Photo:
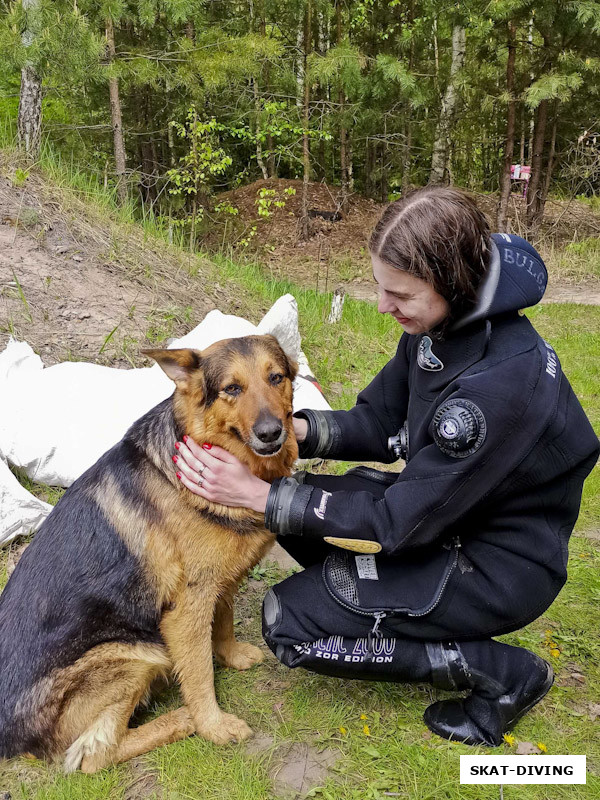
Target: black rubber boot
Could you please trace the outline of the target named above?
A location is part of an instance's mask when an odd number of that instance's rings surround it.
[[[428,728],[441,737],[474,745],[498,746],[503,741],[503,734],[544,697],[551,687],[554,679],[553,671],[547,662],[523,648],[512,647],[492,640],[459,643],[427,643],[427,651],[431,666],[432,681],[435,687],[447,689],[473,689],[466,699],[439,701],[428,707],[423,715]]]

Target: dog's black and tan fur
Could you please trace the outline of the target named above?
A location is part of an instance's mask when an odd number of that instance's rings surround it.
[[[175,444],[186,432],[199,442],[207,441],[226,448],[266,481],[289,474],[298,451],[292,428],[292,383],[297,369],[272,336],[253,336],[219,342],[202,352],[191,350],[148,350],[177,385],[174,394],[135,423],[123,438],[68,489],[26,550],[0,598],[0,758],[29,753],[42,758],[65,758],[65,769],[91,772],[195,733],[217,743],[243,739],[252,734],[245,722],[220,710],[214,692],[212,653],[222,665],[244,670],[262,660],[262,652],[255,646],[236,642],[233,633],[233,598],[240,580],[267,550],[274,538],[262,525],[263,516],[246,509],[214,505],[186,490],[177,479],[171,459]],[[155,678],[173,671],[179,681],[185,705],[137,728],[128,729],[129,718]]]

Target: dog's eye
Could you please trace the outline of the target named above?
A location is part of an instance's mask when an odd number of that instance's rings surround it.
[[[280,384],[284,378],[283,374],[279,373],[272,373],[269,377],[271,384],[276,385]]]
[[[239,395],[242,390],[240,386],[236,384],[231,384],[226,386],[223,391],[231,396],[235,397]]]

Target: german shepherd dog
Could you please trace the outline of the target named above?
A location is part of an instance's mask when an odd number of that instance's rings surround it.
[[[218,744],[247,739],[253,732],[243,720],[220,710],[215,696],[212,653],[221,665],[244,670],[263,660],[259,647],[234,641],[233,598],[240,581],[271,545],[275,537],[264,528],[264,516],[247,509],[216,505],[186,490],[177,478],[171,459],[175,444],[186,432],[199,442],[209,442],[226,448],[266,482],[290,473],[298,452],[292,425],[292,382],[298,369],[271,335],[222,340],[201,352],[192,349],[146,351],[176,384],[175,393],[132,425],[122,440],[106,453],[67,490],[29,545],[0,598],[0,758],[29,753],[41,758],[64,759],[65,771],[93,772],[195,733]],[[134,709],[147,695],[153,679],[172,673],[178,678],[185,705],[136,728],[127,727]]]

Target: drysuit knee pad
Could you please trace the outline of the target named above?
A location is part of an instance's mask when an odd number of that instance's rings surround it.
[[[263,601],[262,614],[262,621],[263,635],[271,637],[281,621],[282,617],[282,609],[280,599],[272,587],[267,593]]]

